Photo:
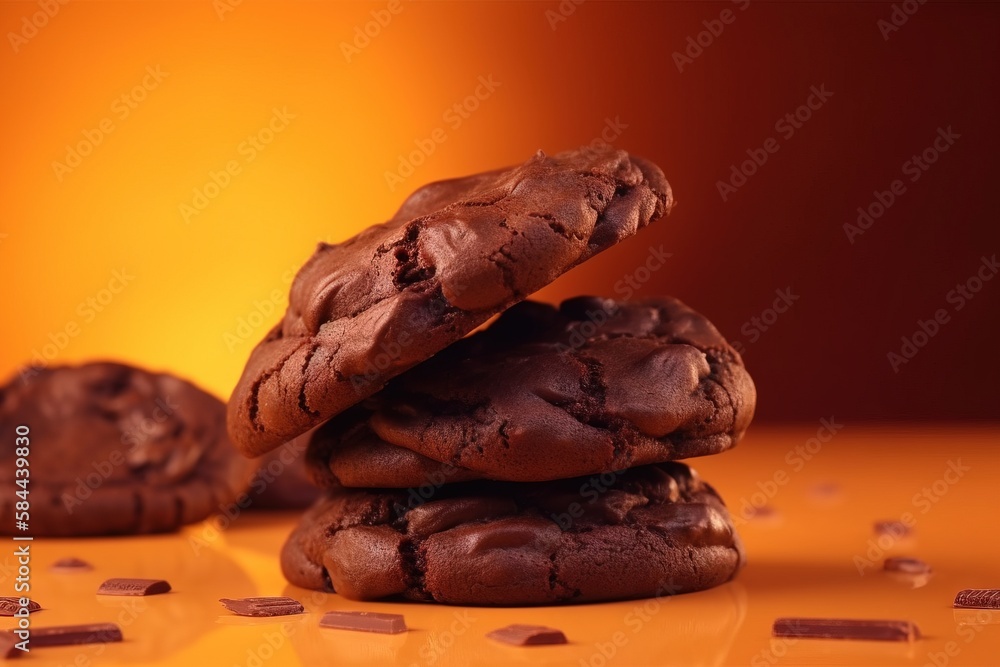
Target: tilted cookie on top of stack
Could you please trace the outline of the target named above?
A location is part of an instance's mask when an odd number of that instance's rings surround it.
[[[229,404],[229,432],[246,454],[258,455],[311,429],[308,465],[325,494],[307,513],[282,550],[282,568],[291,583],[363,600],[394,596],[447,603],[520,605],[619,599],[701,590],[730,580],[744,563],[742,548],[720,496],[677,459],[723,452],[739,441],[753,414],[756,392],[739,356],[706,319],[669,296],[624,302],[588,297],[570,299],[557,308],[523,299],[570,269],[669,212],[672,192],[657,166],[617,150],[582,150],[549,157],[540,153],[520,167],[431,184],[413,193],[393,219],[338,245],[322,245],[294,281],[287,315],[255,349]],[[466,335],[498,312],[501,316],[485,329]]]

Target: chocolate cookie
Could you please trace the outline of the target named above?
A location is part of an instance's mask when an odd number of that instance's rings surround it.
[[[247,455],[259,455],[321,423],[380,389],[386,381],[437,353],[491,317],[538,290],[570,268],[623,239],[667,212],[673,203],[669,187],[657,166],[618,150],[581,150],[550,157],[540,152],[521,166],[428,185],[412,195],[393,218],[337,245],[322,244],[294,279],[286,316],[253,351],[228,405],[228,425],[233,440]]]
[[[377,487],[415,486],[444,463],[455,480],[477,477],[516,481],[539,481],[597,473],[634,466],[718,453],[735,445],[749,424],[755,407],[755,388],[739,357],[709,321],[674,298],[658,297],[622,303],[593,297],[577,297],[556,307],[525,301],[504,312],[493,325],[458,342],[393,381],[361,405],[320,427],[311,443],[310,459],[320,482]],[[393,450],[390,446],[403,447],[423,456],[417,457]]]
[[[236,451],[225,433],[225,410],[223,402],[181,379],[116,363],[92,363],[76,367],[56,367],[33,370],[0,388],[0,432],[9,444],[0,448],[0,533],[13,532],[18,509],[16,457],[28,459],[30,504],[27,535],[66,536],[130,534],[168,531],[205,518],[244,491],[255,466]],[[20,453],[14,447],[15,433],[23,436],[26,426],[28,443]]]
[[[291,583],[303,587],[336,592],[349,599],[364,600],[394,596],[456,604],[509,605],[548,604],[634,598],[688,592],[712,587],[731,579],[744,562],[743,550],[721,498],[684,464],[666,463],[592,477],[537,483],[476,482],[444,485],[427,502],[412,490],[333,490],[309,510],[284,546],[281,558],[283,572]]]

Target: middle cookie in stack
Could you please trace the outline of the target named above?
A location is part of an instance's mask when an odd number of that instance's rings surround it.
[[[708,321],[669,297],[626,303],[586,297],[566,301],[559,309],[523,300],[562,274],[666,214],[673,204],[669,185],[656,165],[621,151],[584,149],[551,157],[539,153],[521,166],[428,185],[413,194],[392,219],[337,245],[322,245],[294,280],[285,317],[254,350],[229,403],[228,424],[234,443],[254,457],[314,428],[307,452],[313,476],[327,490],[285,544],[281,566],[290,582],[360,600],[394,596],[467,604],[532,604],[630,598],[703,589],[729,580],[743,563],[742,549],[720,497],[677,459],[716,453],[735,445],[751,419],[756,395],[740,359]],[[500,312],[500,319],[478,334],[462,337]]]
[[[558,308],[526,301],[505,312],[492,326],[457,343],[392,382],[378,394],[319,428],[308,447],[309,465],[319,483],[330,489],[290,537],[282,555],[282,567],[292,584],[335,591],[354,600],[395,596],[459,604],[537,604],[629,598],[700,590],[728,581],[743,563],[742,549],[721,499],[685,465],[666,461],[721,452],[736,443],[752,419],[755,389],[737,354],[706,319],[669,296],[627,303],[581,296]]]

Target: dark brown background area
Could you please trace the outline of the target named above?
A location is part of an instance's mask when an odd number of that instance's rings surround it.
[[[555,153],[599,138],[609,120],[624,125],[614,144],[661,164],[679,201],[669,218],[560,278],[536,296],[549,302],[581,294],[619,295],[614,286],[661,245],[673,255],[638,294],[673,294],[703,312],[743,350],[758,389],[761,420],[996,420],[1000,357],[996,349],[1000,278],[992,280],[958,313],[945,296],[975,273],[982,257],[1000,253],[996,158],[1000,144],[1000,4],[993,2],[633,2],[583,1],[414,2],[403,0],[384,29],[371,22],[390,2],[245,1],[222,15],[210,0],[194,2],[70,2],[23,46],[0,49],[0,76],[8,103],[0,137],[6,158],[0,176],[0,275],[6,315],[0,370],[6,378],[28,361],[56,364],[110,358],[177,373],[225,398],[237,381],[252,347],[281,316],[292,275],[320,241],[339,242],[390,216],[410,192],[427,182],[523,162],[540,148]],[[842,227],[902,174],[902,165],[949,127],[961,137],[852,245]],[[105,116],[116,120],[114,133],[62,181],[51,166]],[[202,213],[186,221],[178,210],[233,158],[246,169]],[[941,307],[951,318],[910,362],[893,371],[886,357]],[[772,137],[781,147],[725,202],[716,184]],[[287,109],[296,117],[251,164],[237,150],[242,141],[266,127],[274,109]],[[121,121],[109,105],[159,65],[170,75]],[[774,124],[806,101],[815,86],[834,93],[790,139],[780,135]],[[136,279],[99,314],[79,310],[123,268]],[[749,330],[785,288],[799,297],[756,341]],[[0,3],[0,23],[12,32],[39,9],[36,2]],[[384,178],[414,153],[421,161],[397,188]],[[703,50],[679,72],[673,57],[702,35]],[[442,115],[470,99],[474,108],[457,128]],[[437,128],[448,136],[426,157],[415,150]],[[374,24],[374,36],[348,57],[343,49]],[[878,23],[895,15],[907,20],[885,39]],[[500,83],[482,99],[471,97],[485,79]],[[722,33],[710,38],[705,21]]]
[[[996,179],[1000,5],[989,3],[926,3],[885,41],[876,23],[894,11],[890,3],[752,3],[680,74],[670,57],[731,3],[654,3],[582,5],[536,52],[554,65],[538,96],[540,106],[570,98],[590,107],[589,116],[617,116],[630,124],[616,144],[654,158],[664,167],[679,203],[669,220],[581,268],[542,294],[557,299],[586,287],[612,296],[623,268],[643,262],[648,246],[662,244],[674,255],[639,293],[673,293],[710,317],[729,338],[745,344],[745,359],[759,388],[759,419],[813,419],[831,415],[846,419],[997,419],[996,383],[1000,362],[996,346],[1000,279],[993,279],[958,313],[946,300],[947,292],[974,274],[982,258],[1000,252]],[[768,137],[777,138],[781,148],[724,203],[715,184]],[[875,224],[851,244],[842,226],[899,177],[908,188]],[[886,357],[941,307],[952,317],[914,358],[894,372]],[[962,137],[914,184],[901,171],[902,163],[932,144],[939,128],[950,127]],[[824,85],[834,95],[788,140],[774,131],[775,122],[804,102],[812,86]],[[789,287],[800,299],[753,343],[741,328],[773,303],[776,289]],[[571,49],[571,43],[592,43],[591,50]]]

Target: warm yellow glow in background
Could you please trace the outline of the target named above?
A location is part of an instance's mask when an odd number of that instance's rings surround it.
[[[220,17],[212,2],[182,3],[68,3],[15,53],[6,42],[0,50],[5,94],[3,189],[0,219],[4,330],[0,369],[5,377],[37,354],[50,364],[109,356],[186,375],[227,397],[251,348],[285,308],[290,273],[309,256],[318,240],[339,241],[389,216],[409,191],[427,181],[520,161],[540,146],[532,114],[521,114],[529,93],[505,56],[451,59],[454,54],[472,49],[481,37],[463,27],[462,12],[420,12],[407,5],[349,63],[340,46],[386,4],[294,3],[243,3]],[[398,167],[398,156],[440,126],[448,138],[393,192],[383,174]],[[478,77],[492,75],[502,85],[466,119],[443,112],[476,91]],[[195,207],[195,189],[204,191],[232,160],[241,171],[187,222],[180,205]],[[114,128],[70,172],[52,163],[75,164],[66,153],[102,126]],[[8,30],[39,9],[34,3],[3,4],[2,25]],[[104,293],[116,270],[133,277],[118,294]],[[275,109],[294,116],[279,132],[268,135]],[[500,119],[516,115],[521,135],[499,134]],[[256,156],[248,139],[263,131]],[[158,83],[146,67],[166,73]],[[549,30],[539,13],[537,29]],[[130,95],[134,109],[119,98]]]

